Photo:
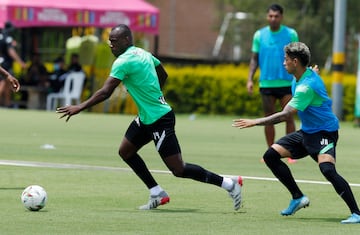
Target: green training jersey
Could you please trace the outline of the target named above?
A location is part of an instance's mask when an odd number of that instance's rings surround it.
[[[111,77],[121,80],[136,104],[141,122],[145,124],[151,124],[170,111],[171,107],[166,103],[161,90],[155,67],[160,65],[160,61],[150,53],[140,48],[133,46],[131,46],[115,60],[112,66],[110,74]]]

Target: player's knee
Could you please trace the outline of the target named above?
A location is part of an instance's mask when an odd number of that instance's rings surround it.
[[[320,163],[319,166],[321,172],[325,177],[325,178],[329,180],[334,177],[337,173],[335,167],[335,165],[333,163],[329,162],[322,162],[324,163]]]
[[[121,148],[119,148],[118,153],[121,158],[124,158],[125,154],[124,150]]]
[[[268,165],[272,163],[273,162],[279,161],[281,158],[281,156],[277,151],[270,147],[264,154],[263,157],[264,162]]]
[[[184,168],[174,168],[170,169],[170,170],[175,177],[178,177],[183,178],[184,176]]]
[[[168,165],[169,170],[170,170],[175,177],[177,177],[184,178],[186,173],[185,174],[186,170],[186,165],[188,164],[183,163],[181,164],[174,164],[171,166]]]
[[[120,147],[118,151],[119,156],[124,160],[129,159],[131,156],[132,158],[133,153],[131,153],[125,148]]]

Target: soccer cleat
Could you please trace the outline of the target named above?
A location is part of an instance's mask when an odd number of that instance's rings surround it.
[[[281,211],[281,215],[286,216],[296,214],[294,213],[302,208],[308,207],[310,203],[309,198],[304,195],[304,196],[300,197],[302,198],[297,199],[293,199],[291,200],[288,208],[284,210]]]
[[[243,184],[243,180],[241,176],[236,177],[238,178],[233,178],[232,180],[234,184],[233,188],[229,191],[229,196],[233,199],[234,203],[234,210],[239,210],[241,203],[241,198],[242,200],[241,193],[241,188]]]
[[[165,191],[161,191],[158,195],[150,195],[149,202],[146,204],[139,207],[140,210],[149,210],[157,208],[158,206],[166,204],[170,202],[170,198],[166,192]]]
[[[357,213],[352,213],[348,219],[344,220],[341,221],[341,224],[351,224],[360,223],[360,215],[356,214]]]

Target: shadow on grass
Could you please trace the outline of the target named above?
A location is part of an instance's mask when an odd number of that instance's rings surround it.
[[[242,214],[247,213],[244,211],[231,211],[227,212],[221,211],[222,212],[217,211],[213,211],[205,210],[197,208],[173,208],[169,209],[165,208],[156,208],[158,209],[146,210],[139,210],[135,209],[136,212],[145,213],[157,213],[161,214],[172,213],[188,213],[207,214]]]
[[[199,209],[193,208],[174,208],[170,209],[164,208],[157,208],[159,209],[146,210],[145,212],[147,211],[153,213],[192,213],[199,212]],[[139,211],[141,211],[140,209]]]
[[[156,213],[160,214],[173,213],[188,213],[207,214],[244,214],[247,212],[245,211],[240,210],[238,211],[231,211],[227,212],[221,211],[222,212],[217,211],[213,211],[205,210],[197,208],[170,208],[172,209],[164,208],[160,208],[149,210],[140,210],[135,208],[136,209],[128,209],[110,210],[113,211],[129,213]]]
[[[33,211],[25,209],[25,211],[24,209],[25,213],[32,213],[36,214],[41,213],[49,213],[49,211],[45,209],[42,209],[37,211]]]
[[[311,222],[319,222],[338,223],[340,224],[340,221],[345,218],[332,218],[326,217],[322,218],[316,217],[300,217],[302,218],[296,217],[298,218],[294,217],[291,219],[296,220],[308,223]]]
[[[0,187],[0,190],[23,190],[26,188],[24,187]]]

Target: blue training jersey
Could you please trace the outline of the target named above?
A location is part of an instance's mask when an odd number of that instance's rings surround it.
[[[324,83],[318,74],[311,69],[309,67],[299,80],[299,81],[293,84],[292,90],[293,94],[293,98],[289,101],[288,105],[299,111],[297,112],[301,121],[301,129],[306,133],[313,133],[321,131],[327,131],[331,132],[335,131],[339,129],[339,122],[337,117],[332,111],[332,102],[330,98],[327,93]]]
[[[284,67],[283,64],[285,54],[284,51],[284,47],[288,44],[292,42],[298,42],[298,37],[297,32],[293,29],[284,25],[281,25],[279,30],[275,32],[271,31],[269,26],[264,27],[255,32],[253,40],[252,52],[258,53],[258,59],[260,70],[260,79],[259,84],[261,88],[280,87],[291,86],[293,78],[293,76],[288,73]]]

